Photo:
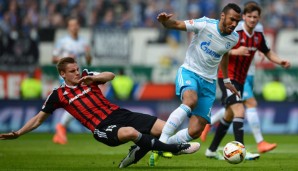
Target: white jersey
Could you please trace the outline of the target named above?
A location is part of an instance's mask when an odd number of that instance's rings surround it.
[[[251,62],[250,66],[247,73],[247,76],[254,76],[255,74],[255,56]],[[259,23],[258,23],[255,28],[254,30],[260,31],[260,32],[264,33],[263,25]],[[244,25],[244,21],[240,21],[237,26],[235,30],[237,31],[237,30],[245,28],[242,26]]]
[[[193,72],[194,72],[210,82],[217,79],[218,66],[221,60],[223,55],[227,52],[234,46],[237,44],[239,36],[237,32],[233,32],[229,35],[224,35],[220,33],[219,28],[219,21],[214,19],[206,18],[208,17],[203,17],[203,18],[184,21],[188,32],[193,32],[195,33],[189,46],[187,50],[185,59],[182,67]]]
[[[75,57],[76,60],[79,66],[81,66],[84,64],[86,64],[85,57],[86,48],[90,47],[89,46],[87,42],[83,37],[79,36],[78,39],[74,39],[69,35],[67,35],[59,39],[54,48],[53,54],[54,56],[65,57]]]

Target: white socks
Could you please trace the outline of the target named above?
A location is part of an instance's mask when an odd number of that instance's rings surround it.
[[[221,108],[221,109],[211,116],[211,125],[212,125],[218,122],[223,118],[224,118],[225,108]]]
[[[177,129],[181,124],[187,116],[187,115],[191,113],[191,108],[183,104],[180,105],[180,106],[171,113],[162,131],[162,133],[159,139],[161,141],[165,143],[167,143],[168,140],[170,136],[172,136]]]
[[[61,122],[60,122],[63,126],[67,127],[70,122],[70,121],[74,119],[74,117],[65,110],[62,115],[61,120]]]
[[[255,108],[247,108],[245,113],[246,115],[247,120],[249,124],[255,139],[257,143],[261,143],[259,142],[263,141],[263,137],[261,131],[259,117],[257,113],[257,109]]]
[[[194,139],[189,135],[188,130],[188,128],[184,128],[186,129],[183,129],[178,132],[174,135],[169,138],[167,142],[169,144],[177,144],[189,142]]]

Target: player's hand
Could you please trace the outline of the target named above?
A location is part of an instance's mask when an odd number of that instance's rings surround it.
[[[239,46],[241,47],[237,48],[236,53],[237,51],[237,55],[244,56],[250,56],[250,54],[248,48],[244,46]]]
[[[164,12],[160,13],[157,17],[157,20],[162,23],[170,19],[173,15],[174,14],[168,14]]]
[[[237,90],[232,83],[224,83],[225,87],[230,90],[233,94],[236,94],[240,99],[241,97],[241,96]]]
[[[94,76],[86,76],[82,77],[79,81],[79,84],[88,85],[92,84],[94,82],[93,77]]]
[[[290,68],[291,65],[290,62],[286,60],[282,60],[280,65],[284,68],[286,68],[286,69]]]
[[[0,140],[9,140],[16,139],[20,136],[15,132],[12,132],[8,133],[0,134]]]

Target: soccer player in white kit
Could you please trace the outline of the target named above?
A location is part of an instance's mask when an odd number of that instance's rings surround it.
[[[90,65],[92,60],[90,52],[90,47],[85,38],[79,35],[79,32],[80,26],[77,18],[70,18],[67,23],[68,34],[58,40],[54,48],[53,53],[53,57],[52,61],[55,65],[61,58],[67,57],[71,57],[75,58],[77,62],[80,67],[83,65]],[[72,115],[71,115],[66,111],[63,112],[60,122],[56,125],[56,132],[53,138],[53,142],[59,144],[67,144],[66,128],[70,122],[70,121],[74,119]],[[59,76],[59,80],[62,85],[65,81],[60,77]]]
[[[255,60],[254,58],[248,70],[244,86],[243,96],[242,99],[244,104],[246,108],[245,116],[252,131],[254,137],[257,144],[258,152],[263,153],[273,150],[278,145],[275,143],[269,143],[264,140],[261,130],[261,127],[258,114],[257,111],[257,102],[254,96],[253,89],[254,84],[255,66]],[[212,125],[218,122],[224,117],[225,109],[224,107],[223,107],[211,116],[211,124],[206,125],[206,126],[203,132],[200,137],[202,141],[205,141],[208,133],[210,130]],[[254,29],[263,33],[264,31],[262,24],[258,23]],[[236,48],[233,53],[241,55],[242,53],[246,53],[244,49],[242,48],[237,51],[237,49]],[[243,25],[243,21],[240,21],[236,29],[234,30],[241,30]],[[254,2],[249,2],[245,4],[247,5],[251,3],[256,3]],[[265,58],[264,54],[260,53],[258,53],[263,55],[263,59]]]
[[[176,81],[176,95],[178,95],[182,101],[182,104],[175,110],[171,113],[167,121],[160,137],[160,141],[167,143],[181,143],[188,142],[199,137],[206,124],[210,123],[210,112],[215,99],[217,72],[220,61],[227,74],[228,52],[238,41],[238,33],[234,32],[234,30],[241,19],[241,8],[232,2],[224,7],[219,20],[212,19],[205,17],[197,19],[182,21],[171,19],[172,14],[160,13],[157,18],[159,22],[163,24],[164,27],[171,29],[175,29],[190,32],[194,32],[195,34],[187,50],[184,62],[177,72]],[[150,157],[149,162],[149,166],[156,166],[159,156],[170,157],[168,154],[157,152],[153,152]],[[189,117],[189,124],[188,128],[183,129],[174,134],[176,130],[187,116]],[[235,93],[240,96],[235,88],[231,83],[227,76],[225,79],[225,84],[226,88],[230,89],[232,93]]]

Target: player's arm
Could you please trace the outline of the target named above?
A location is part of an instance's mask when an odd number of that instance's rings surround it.
[[[95,83],[98,84],[103,84],[114,79],[115,75],[114,73],[110,72],[102,72],[99,74],[83,76],[79,81],[79,83],[82,83],[88,85]]]
[[[227,53],[225,53],[222,58],[221,63],[220,61],[220,65],[223,75],[224,80],[223,78],[223,80],[225,87],[231,91],[231,92],[236,94],[240,99],[241,97],[237,90],[231,82],[229,77],[228,76],[228,68],[229,58],[229,54]]]
[[[232,49],[229,51],[229,55],[233,55],[246,56],[250,56],[250,54],[248,48],[244,46],[241,46],[236,49]]]
[[[41,125],[44,121],[46,119],[47,119],[50,114],[48,114],[42,111],[40,111],[40,112],[28,121],[22,128],[17,131],[15,131],[8,133],[0,134],[0,140],[15,139],[22,135],[23,135],[35,129]]]
[[[270,60],[270,61],[283,67],[284,68],[290,68],[291,64],[288,60],[285,60],[280,58],[275,54],[277,53],[275,53],[271,50],[269,51],[264,55]]]
[[[157,16],[157,20],[166,28],[179,30],[186,31],[186,26],[184,22],[185,21],[175,20],[170,18],[174,15],[172,14],[168,14],[164,12],[163,12],[161,13]]]

